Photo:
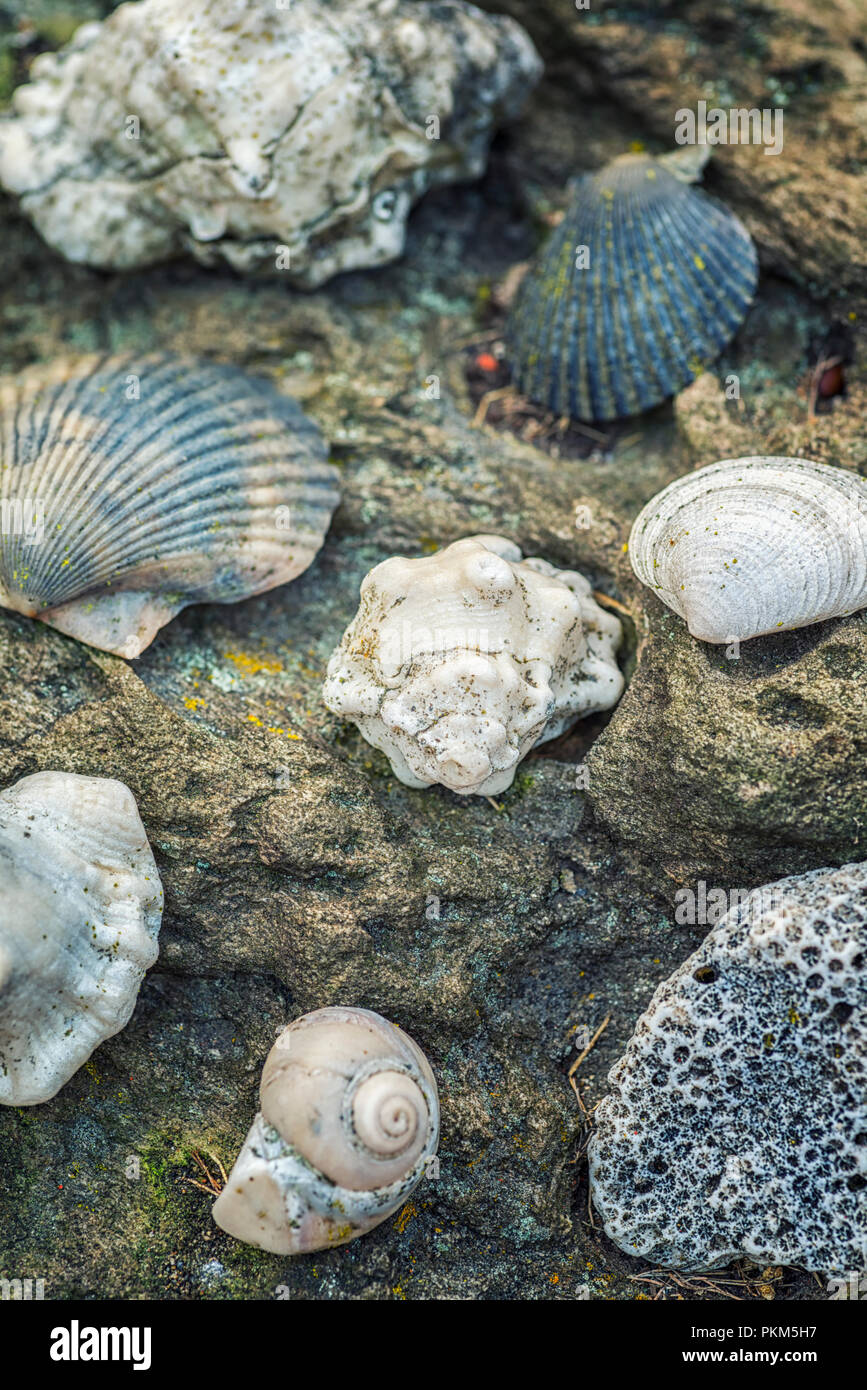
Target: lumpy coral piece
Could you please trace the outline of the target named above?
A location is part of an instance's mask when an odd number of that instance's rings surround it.
[[[627,1252],[666,1266],[696,1270],[721,1266],[736,1256],[836,1273],[867,1266],[867,863],[787,878],[753,891],[731,909],[698,950],[658,989],[609,1079],[614,1092],[599,1105],[590,1151],[592,1194],[608,1235]]]

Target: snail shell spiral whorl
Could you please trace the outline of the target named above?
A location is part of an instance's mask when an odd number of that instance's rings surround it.
[[[281,1033],[265,1063],[261,1086],[261,1107],[227,1183],[213,1210],[218,1225],[238,1238],[278,1253],[291,1254],[339,1245],[371,1229],[399,1207],[421,1179],[438,1146],[439,1114],[436,1082],[426,1057],[406,1034],[370,1010],[333,1007],[298,1018]]]

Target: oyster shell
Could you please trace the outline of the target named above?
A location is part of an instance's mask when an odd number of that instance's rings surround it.
[[[291,399],[235,368],[165,355],[135,356],[63,361],[0,380],[0,605],[41,620],[87,643],[125,657],[137,657],[161,627],[186,605],[198,602],[234,602],[293,579],[309,566],[321,545],[338,499],[336,471],[326,463],[326,445],[318,430]]]
[[[279,1254],[296,1254],[341,1245],[375,1227],[402,1204],[424,1176],[439,1140],[439,1109],[436,1079],[424,1054],[406,1034],[373,1011],[333,1006],[304,1015],[283,1030],[266,1060],[261,1080],[261,1107],[212,1214],[218,1225],[236,1238]]]
[[[391,558],[373,569],[362,582],[360,608],[329,662],[322,696],[331,710],[355,722],[365,739],[386,754],[398,779],[417,788],[438,782],[461,794],[493,794],[511,786],[518,762],[538,743],[559,736],[574,720],[615,704],[624,686],[614,655],[622,635],[619,621],[596,605],[588,581],[576,572],[562,571],[540,559],[522,559],[519,547],[501,537],[477,536],[455,542],[432,556],[417,559]]]
[[[663,401],[693,380],[735,334],[752,299],[758,274],[755,248],[745,228],[727,208],[689,184],[700,173],[694,152],[690,149],[660,158],[630,153],[578,181],[568,210],[518,290],[508,330],[514,378],[523,394],[562,416],[601,421],[637,414]]]
[[[31,66],[32,81],[14,93],[12,114],[0,124],[0,182],[14,193],[47,242],[72,261],[117,269],[145,265],[187,251],[204,264],[227,262],[238,271],[266,269],[314,287],[340,271],[377,265],[401,255],[410,205],[432,186],[482,175],[493,130],[500,119],[516,114],[542,69],[533,45],[519,25],[455,0],[418,4],[402,0],[307,0],[267,4],[254,0],[143,0],[122,5],[102,23],[86,23],[60,53],[40,55]]]
[[[677,479],[647,504],[633,525],[629,543],[630,557],[636,576],[686,621],[692,636],[718,645],[847,615],[867,605],[867,481],[854,473],[805,459],[759,456],[718,462]]]
[[[32,1105],[52,1098],[102,1041],[121,1030],[130,1019],[144,973],[156,961],[163,899],[159,876],[131,791],[119,781],[58,772],[41,772],[24,778],[0,794],[0,1092],[0,1105]]]

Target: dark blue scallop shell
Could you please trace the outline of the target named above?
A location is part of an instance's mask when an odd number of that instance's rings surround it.
[[[672,173],[664,162],[645,155],[626,155],[579,181],[565,216],[520,287],[507,331],[514,378],[522,393],[561,416],[602,422],[636,414],[675,394],[696,377],[738,330],[753,296],[758,274],[756,251],[744,226],[727,208]],[[586,248],[585,265],[580,266],[579,248]]]

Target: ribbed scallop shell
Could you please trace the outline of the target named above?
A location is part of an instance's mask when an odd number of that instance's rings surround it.
[[[747,230],[727,208],[683,180],[694,174],[678,156],[625,155],[577,182],[569,209],[518,291],[508,333],[515,381],[524,394],[562,416],[601,422],[640,413],[683,389],[730,340],[742,322],[757,284],[757,257]],[[590,261],[584,269],[576,265],[576,250],[586,246]]]
[[[309,566],[322,543],[338,498],[336,471],[326,463],[326,445],[318,429],[292,400],[236,368],[166,355],[61,360],[0,382],[0,603],[107,651],[135,658],[179,610],[195,601],[234,602],[291,580]]]
[[[867,482],[858,475],[810,460],[784,457],[751,457],[715,463],[674,481],[643,508],[632,529],[628,548],[634,571],[672,609],[686,619],[691,635],[711,643],[726,643],[850,614],[867,605]]]
[[[366,1009],[332,1007],[315,1011],[294,1021],[281,1033],[264,1064],[260,1108],[225,1187],[213,1209],[214,1220],[230,1235],[276,1253],[295,1254],[342,1244],[371,1229],[400,1207],[425,1173],[439,1142],[439,1111],[436,1081],[426,1057],[407,1035],[379,1015]]]
[[[163,896],[159,876],[131,790],[118,781],[59,772],[43,772],[25,777],[0,795],[0,1105],[31,1105],[51,1099],[103,1040],[123,1029],[131,1015],[144,974],[157,958]]]

